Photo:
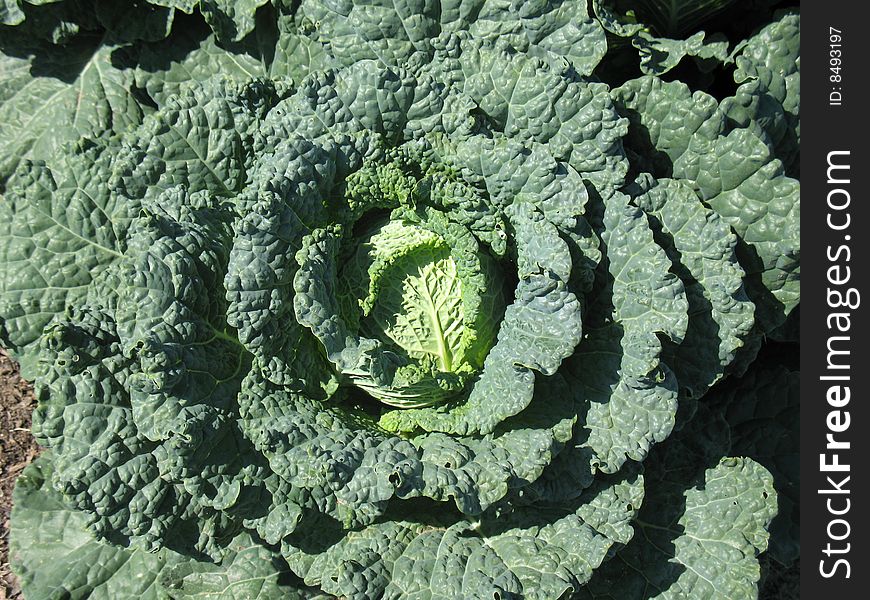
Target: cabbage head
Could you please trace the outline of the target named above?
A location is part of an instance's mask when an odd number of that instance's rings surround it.
[[[753,598],[778,501],[773,477],[727,420],[737,399],[786,404],[797,382],[787,369],[763,376],[782,382],[765,397],[725,386],[750,369],[764,336],[780,328],[799,301],[798,182],[787,175],[776,143],[747,107],[647,74],[613,87],[589,74],[605,52],[605,30],[590,13],[579,30],[555,13],[536,22],[532,3],[522,31],[446,27],[402,46],[401,37],[426,28],[378,30],[384,39],[353,41],[372,32],[345,13],[314,2],[305,5],[334,58],[304,77],[217,77],[173,89],[122,134],[80,138],[49,159],[22,159],[0,204],[0,332],[37,386],[33,433],[48,451],[18,483],[13,549],[28,598],[50,597],[53,589],[82,590],[100,597],[374,598],[639,598],[656,588],[669,598]],[[36,547],[26,542],[32,531],[47,532]],[[570,32],[571,52],[554,51]],[[67,556],[50,566],[44,556]]]

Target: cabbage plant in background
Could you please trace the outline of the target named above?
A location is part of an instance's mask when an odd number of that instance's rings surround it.
[[[55,596],[123,598],[756,598],[762,552],[785,566],[797,560],[796,321],[799,298],[799,16],[795,9],[767,3],[599,2],[266,2],[78,2],[33,3],[6,0],[0,27],[0,336],[36,387],[33,433],[46,452],[18,478],[10,556],[28,600]]]

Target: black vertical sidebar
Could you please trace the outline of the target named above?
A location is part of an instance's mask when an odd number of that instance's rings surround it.
[[[870,164],[868,160],[870,105],[867,81],[870,71],[870,19],[865,2],[834,1],[801,2],[801,193],[802,223],[801,392],[801,591],[803,598],[862,599],[870,595],[870,531],[866,525],[870,501],[870,339],[870,285],[870,207]]]

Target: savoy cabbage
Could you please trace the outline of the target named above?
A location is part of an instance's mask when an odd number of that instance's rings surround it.
[[[128,12],[101,2],[3,3],[0,80],[0,336],[36,387],[33,433],[47,452],[20,477],[16,490],[11,557],[27,597],[182,598],[755,598],[764,550],[786,565],[797,558],[795,424],[796,374],[786,356],[799,298],[799,14],[758,1],[750,9],[720,0],[696,11],[676,0],[667,14],[651,2],[359,1],[142,2]],[[740,9],[754,18],[725,27]]]

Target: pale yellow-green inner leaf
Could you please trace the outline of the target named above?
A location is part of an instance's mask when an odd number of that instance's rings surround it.
[[[391,267],[389,274],[382,279],[383,287],[371,315],[386,335],[407,352],[410,357],[420,359],[431,357],[436,360],[440,370],[448,372],[454,369],[463,332],[463,312],[461,282],[458,276],[456,265],[447,248],[425,247],[405,257]]]

